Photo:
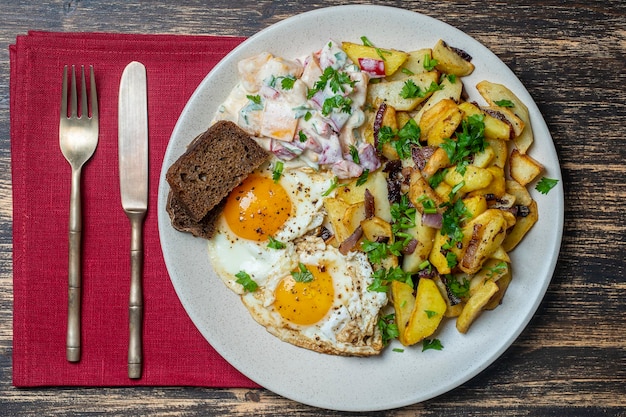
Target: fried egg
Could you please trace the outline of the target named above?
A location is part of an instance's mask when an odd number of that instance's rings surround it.
[[[377,324],[380,310],[387,304],[386,292],[374,292],[367,289],[373,280],[371,266],[362,252],[351,252],[344,256],[335,247],[327,245],[320,237],[308,236],[296,242],[294,250],[297,265],[287,273],[274,275],[267,280],[267,287],[273,291],[259,291],[244,293],[242,300],[255,320],[266,328],[269,332],[282,340],[301,347],[328,354],[356,356],[369,356],[379,354],[383,347],[382,337]]]
[[[231,290],[238,294],[254,319],[281,340],[315,351],[339,355],[368,356],[380,353],[384,344],[377,325],[380,309],[387,304],[387,294],[367,290],[372,280],[372,269],[365,254],[354,252],[344,255],[336,248],[327,244],[314,232],[326,221],[323,200],[333,182],[332,173],[318,171],[304,167],[285,169],[278,180],[272,179],[277,160],[271,160],[252,174],[227,197],[223,210],[216,223],[216,232],[208,244],[209,259],[216,273]],[[257,289],[249,292],[238,280],[239,272],[244,272],[256,283]]]
[[[242,286],[236,282],[238,272],[245,271],[261,287],[265,287],[269,277],[289,272],[296,263],[294,256],[294,240],[310,232],[320,226],[324,220],[323,195],[330,187],[332,179],[331,174],[318,172],[310,168],[301,168],[285,170],[276,181],[272,178],[277,161],[272,159],[253,173],[241,184],[231,192],[217,221],[215,234],[209,242],[209,258],[216,272],[232,290],[240,294],[244,291]],[[283,249],[272,248],[271,242],[277,242]]]

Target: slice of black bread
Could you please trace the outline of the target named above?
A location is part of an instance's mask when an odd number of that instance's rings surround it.
[[[171,165],[166,174],[166,179],[170,186],[176,208],[171,210],[180,213],[185,213],[187,218],[182,224],[197,223],[203,221],[209,212],[214,208],[237,186],[253,171],[269,158],[269,153],[256,143],[249,135],[233,122],[227,121],[218,121],[205,132],[193,140],[184,154],[175,162]]]
[[[208,239],[212,238],[215,230],[215,221],[219,215],[226,200],[225,199],[211,210],[201,221],[197,222],[193,221],[189,216],[185,208],[177,198],[174,193],[170,190],[166,209],[170,217],[172,226],[178,231],[190,233],[196,237]]]

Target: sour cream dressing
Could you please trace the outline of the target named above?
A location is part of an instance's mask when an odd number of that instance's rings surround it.
[[[359,177],[363,172],[376,170],[380,165],[373,146],[365,141],[360,132],[365,120],[363,109],[366,101],[369,76],[350,60],[338,43],[330,40],[319,50],[309,55],[293,60],[277,57],[267,52],[242,60],[238,64],[239,82],[218,110],[214,120],[229,120],[234,122],[256,139],[258,143],[285,163],[285,168],[308,166],[318,169],[329,169],[340,179]]]

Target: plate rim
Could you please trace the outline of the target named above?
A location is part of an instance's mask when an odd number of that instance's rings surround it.
[[[262,30],[247,39],[226,55],[200,83],[185,106],[178,119],[169,141],[163,163],[159,180],[158,217],[159,234],[165,262],[171,281],[183,307],[205,339],[213,346],[215,350],[244,375],[264,387],[284,397],[312,406],[342,411],[376,411],[396,408],[413,404],[433,398],[458,387],[476,376],[497,360],[515,341],[526,328],[543,300],[555,270],[562,240],[564,216],[564,201],[560,166],[552,138],[542,115],[526,88],[508,66],[487,48],[471,36],[447,23],[422,13],[396,7],[379,5],[341,5],[321,8],[289,17]],[[355,405],[330,404],[320,399],[310,399],[288,392],[281,384],[270,381],[260,381],[257,375],[237,362],[238,358],[231,352],[224,351],[214,338],[212,343],[204,330],[199,328],[198,318],[191,314],[188,307],[189,301],[188,296],[173,273],[176,269],[167,252],[168,245],[166,228],[171,229],[169,217],[165,211],[165,192],[170,189],[165,180],[166,163],[174,157],[173,142],[180,134],[186,117],[198,96],[216,74],[235,56],[246,50],[251,44],[280,28],[305,19],[312,19],[332,13],[358,13],[410,14],[415,19],[424,19],[438,26],[443,25],[450,31],[454,32],[479,46],[481,51],[489,54],[505,67],[509,74],[517,80],[525,95],[530,96],[531,102],[525,103],[536,110],[540,117],[533,120],[533,128],[538,125],[547,132],[550,143],[546,145],[555,157],[556,166],[550,166],[550,176],[559,180],[556,188],[551,191],[558,204],[550,209],[556,214],[557,220],[550,260],[543,268],[547,274],[541,283],[539,296],[535,298],[515,331],[511,333],[508,340],[495,350],[489,359],[474,367],[452,383],[431,391],[426,398],[399,398],[384,404],[362,407]]]

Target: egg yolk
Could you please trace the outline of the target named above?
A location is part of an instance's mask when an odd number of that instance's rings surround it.
[[[279,284],[275,291],[275,297],[274,306],[281,316],[292,323],[300,325],[308,325],[316,323],[322,319],[327,313],[333,304],[334,296],[333,280],[325,266],[316,266],[306,265],[306,268],[313,274],[313,280],[309,282],[298,282],[291,276],[286,276]]]
[[[251,174],[237,187],[231,193],[227,199],[223,212],[226,221],[232,232],[242,238],[255,241],[263,241],[274,235],[291,215],[291,201],[286,191],[280,184],[276,183],[270,178],[257,174]]]

